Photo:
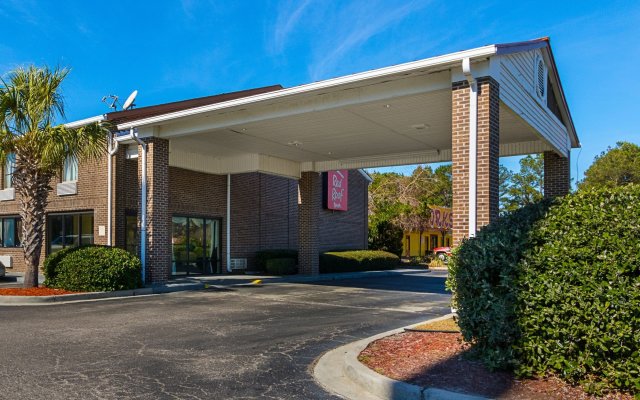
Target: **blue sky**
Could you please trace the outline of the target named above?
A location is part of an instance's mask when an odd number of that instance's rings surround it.
[[[202,0],[111,1],[107,2],[71,1],[1,0],[0,12],[0,74],[24,64],[59,65],[73,68],[64,88],[69,121],[108,112],[101,100],[103,95],[116,94],[123,99],[134,89],[140,90],[137,105],[141,106],[279,83],[286,87],[489,44],[516,41],[550,36],[559,71],[583,148],[572,153],[572,175],[583,172],[597,154],[621,140],[640,143],[640,80],[636,77],[640,58],[640,1],[494,1],[472,2],[450,0],[382,1],[328,1],[324,0],[274,1],[224,1]],[[505,164],[513,166],[517,161],[506,159]],[[398,169],[407,173],[411,167]]]

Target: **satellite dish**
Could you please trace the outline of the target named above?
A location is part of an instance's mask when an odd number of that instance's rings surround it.
[[[136,90],[134,90],[128,97],[124,103],[123,106],[123,110],[126,110],[132,107],[136,105],[132,103],[135,101],[138,91]]]

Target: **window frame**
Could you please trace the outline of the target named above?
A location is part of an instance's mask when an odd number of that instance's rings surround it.
[[[13,174],[15,170],[16,158],[15,153],[9,153],[7,155],[3,169],[3,189],[13,188]]]
[[[173,218],[186,218],[186,234],[185,236],[188,243],[190,239],[190,231],[189,233],[190,220],[195,219],[203,220],[203,239],[207,239],[207,235],[206,221],[217,221],[217,228],[216,228],[218,240],[218,249],[215,260],[216,266],[220,272],[213,272],[214,275],[222,272],[221,268],[222,256],[222,225],[223,219],[220,217],[215,217],[199,215],[177,213],[171,215],[171,234],[173,238]],[[173,242],[172,245],[171,251],[172,257],[171,264],[172,262],[171,276],[177,277],[195,275],[210,275],[206,273],[201,274],[188,271],[184,274],[178,274],[173,272],[174,255],[173,252]],[[210,257],[210,263],[215,259],[211,258]]]
[[[65,238],[67,236],[66,223],[64,217],[69,216],[79,215],[77,228],[79,236],[78,241],[78,247],[83,247],[82,240],[82,216],[91,216],[93,220],[91,226],[91,241],[89,245],[95,244],[95,214],[93,210],[82,210],[84,211],[58,212],[47,213],[46,218],[46,255],[52,254],[51,249],[51,245],[53,234],[51,225],[51,217],[59,216],[62,217],[62,229]],[[67,245],[63,239],[62,247],[60,250],[70,247],[75,247],[77,246]]]
[[[6,216],[0,216],[0,248],[22,248],[21,237],[21,220],[20,216],[14,215],[8,215]],[[13,246],[5,246],[4,228],[5,220],[14,220],[14,236],[13,240],[14,244]]]
[[[65,159],[63,164],[61,178],[61,182],[77,182],[79,174],[79,167],[78,158],[69,154]],[[72,177],[76,179],[67,179],[67,167],[72,164],[72,170],[74,173]]]

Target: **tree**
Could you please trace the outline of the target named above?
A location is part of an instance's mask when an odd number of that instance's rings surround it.
[[[60,125],[55,125],[57,118],[64,118],[64,103],[60,87],[70,70],[57,68],[53,70],[46,67],[42,68],[31,66],[26,68],[19,68],[9,73],[5,79],[0,79],[0,162],[4,163],[9,156],[15,157],[12,181],[19,200],[22,225],[21,245],[23,249],[26,266],[24,281],[24,287],[38,287],[38,272],[45,220],[45,212],[48,202],[48,195],[52,178],[61,171],[64,160],[74,156],[77,160],[96,159],[105,153],[107,128],[96,123],[73,129]]]
[[[608,147],[608,149],[596,157],[592,165],[586,170],[584,180],[579,184],[579,188],[598,187],[612,187],[621,186],[633,183],[640,183],[640,146],[629,142],[618,142],[614,148]]]
[[[512,211],[527,205],[535,203],[543,199],[544,181],[544,160],[542,154],[538,154],[533,156],[529,155],[519,160],[520,168],[519,172],[509,174],[505,170],[501,169],[501,178],[503,186],[500,190],[502,196],[504,193],[503,211]]]
[[[399,247],[401,251],[403,231],[413,231],[422,234],[429,226],[432,205],[451,207],[452,199],[451,165],[445,165],[438,167],[434,172],[430,166],[418,166],[409,177],[395,173],[372,173],[373,180],[369,192],[369,241],[371,248],[382,249],[383,247],[389,249]]]

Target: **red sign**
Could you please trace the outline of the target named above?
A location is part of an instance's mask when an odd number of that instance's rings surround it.
[[[327,209],[344,211],[348,211],[348,170],[337,170],[327,172],[327,187],[326,194],[327,196],[326,201]]]

